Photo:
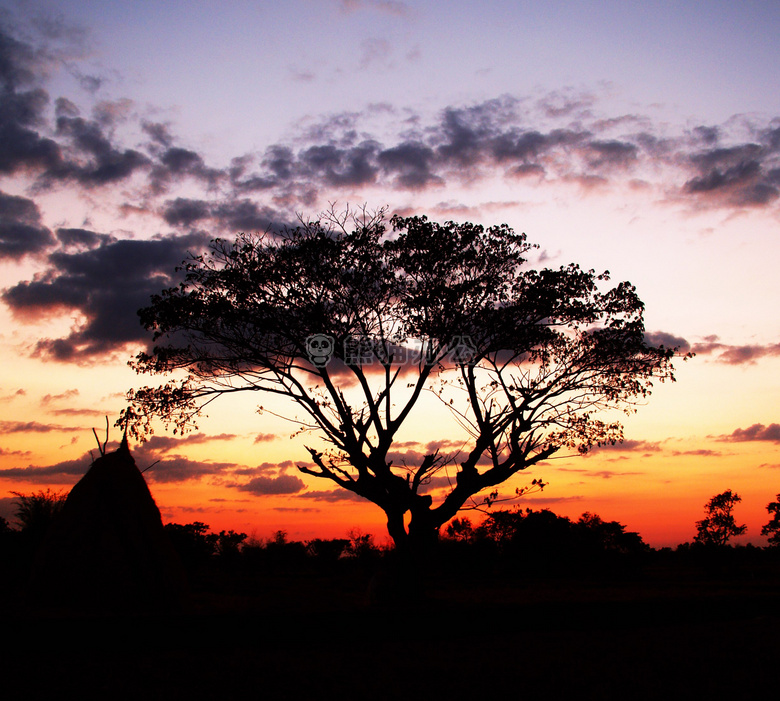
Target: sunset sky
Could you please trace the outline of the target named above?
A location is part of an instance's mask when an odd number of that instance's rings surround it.
[[[586,510],[619,521],[655,547],[691,541],[708,498],[729,488],[743,496],[735,517],[749,528],[741,542],[764,543],[758,531],[769,520],[765,507],[780,491],[780,82],[780,4],[763,2],[417,2],[349,0],[110,2],[0,0],[0,515],[12,519],[14,491],[70,488],[86,471],[106,423],[116,421],[128,389],[145,383],[126,364],[148,341],[135,312],[174,280],[173,268],[212,239],[280,227],[336,206],[365,204],[438,220],[506,223],[538,245],[535,265],[556,267],[572,262],[633,282],[646,306],[646,325],[653,338],[697,355],[677,364],[677,383],[658,385],[646,405],[626,420],[625,443],[581,457],[563,455],[515,479],[506,492],[541,476],[549,487],[521,503],[576,518]],[[145,474],[165,520],[239,530],[260,538],[285,529],[291,538],[342,537],[353,527],[386,538],[379,508],[295,469],[309,455],[288,422],[256,410],[257,396],[214,404],[197,432],[183,439],[159,430],[147,444],[130,447]],[[451,417],[434,404],[423,404],[394,458],[415,461],[431,446],[449,447],[455,434]]]

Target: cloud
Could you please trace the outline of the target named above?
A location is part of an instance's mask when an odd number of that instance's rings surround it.
[[[189,438],[179,439],[162,436],[154,436],[146,443],[133,447],[131,451],[137,466],[147,480],[154,483],[179,483],[211,476],[230,474],[239,467],[236,463],[193,460],[172,451],[190,444],[196,444],[219,440],[231,440],[234,436],[230,434],[209,435],[195,434]],[[0,478],[44,484],[73,484],[86,473],[99,451],[93,450],[76,459],[64,461],[50,465],[7,468],[0,471]],[[22,424],[14,425],[10,422],[0,422],[0,432],[44,432],[74,430],[62,427],[33,424]],[[114,441],[106,446],[109,452],[116,449],[117,445]]]
[[[38,208],[34,201],[21,197],[6,194],[0,191],[0,259],[19,259],[26,255],[40,253],[54,245],[55,240],[50,230],[42,225],[40,213]]]
[[[79,117],[62,114],[56,118],[56,134],[61,137],[74,149],[76,157],[49,166],[41,176],[43,184],[50,186],[54,181],[74,179],[86,189],[90,189],[127,180],[138,170],[147,169],[151,162],[148,157],[136,150],[117,148],[112,142],[110,136],[104,133],[104,126],[96,121],[89,121]]]
[[[691,344],[685,339],[663,331],[645,332],[644,341],[651,346],[669,348],[676,348],[679,353],[685,354],[691,350]]]
[[[14,393],[4,395],[0,395],[0,402],[8,402],[23,396],[26,396],[26,390],[22,388],[18,388]]]
[[[633,453],[646,455],[650,453],[660,452],[662,449],[659,442],[652,442],[640,440],[626,440],[614,444],[608,444],[600,446],[595,446],[583,457],[587,458],[591,457],[595,454],[603,452]]]
[[[721,343],[717,336],[712,335],[705,338],[703,342],[695,343],[691,349],[696,355],[712,355],[718,363],[732,365],[755,364],[760,358],[780,356],[780,343],[761,345],[730,345]]]
[[[604,141],[593,140],[587,145],[590,152],[588,159],[589,166],[596,169],[602,169],[617,168],[622,169],[627,168],[638,160],[638,147],[633,144],[616,140]]]
[[[21,421],[0,421],[0,433],[39,433],[62,432],[74,431],[74,429],[70,427],[53,424],[44,424],[34,421],[25,422]]]
[[[739,442],[762,441],[780,443],[780,424],[774,423],[767,425],[756,423],[744,429],[740,428],[734,430],[731,434],[722,436],[718,438],[719,441],[734,442]]]
[[[79,390],[75,388],[74,389],[70,389],[58,394],[47,394],[42,397],[41,402],[42,405],[47,405],[51,403],[65,400],[69,400],[79,395]]]
[[[59,250],[48,255],[49,269],[45,275],[31,281],[23,281],[5,290],[1,297],[18,318],[33,318],[66,310],[78,310],[85,320],[62,339],[40,339],[34,352],[42,357],[62,361],[81,361],[118,350],[131,343],[145,343],[150,339],[139,323],[136,312],[149,304],[151,296],[174,284],[173,270],[189,253],[202,249],[206,243],[205,234],[193,233],[188,235],[150,240],[117,240],[103,239],[99,246],[85,251],[69,252]]]
[[[7,468],[0,470],[0,479],[11,480],[18,482],[27,482],[44,485],[53,484],[73,485],[86,473],[90,466],[92,461],[88,454],[82,458],[64,461],[48,466],[34,466]]]
[[[688,156],[689,162],[696,174],[684,183],[683,192],[716,206],[752,207],[770,205],[780,196],[780,147],[779,128],[768,127],[759,129],[755,141],[738,143],[727,146],[719,145],[722,130],[715,127],[701,127],[694,133],[704,142],[703,146]]]
[[[780,130],[774,122],[754,120],[745,139],[733,124],[702,124],[669,136],[669,127],[635,114],[611,118],[595,114],[599,97],[588,91],[551,92],[536,99],[510,95],[464,104],[446,105],[432,115],[379,104],[302,123],[284,140],[267,144],[257,153],[234,154],[227,167],[214,167],[200,149],[181,142],[172,125],[140,118],[130,99],[95,102],[89,118],[67,96],[51,101],[44,86],[53,66],[63,65],[55,54],[18,37],[7,27],[0,30],[0,173],[25,175],[34,198],[0,193],[0,258],[15,261],[34,255],[43,266],[37,276],[4,290],[1,297],[20,321],[65,312],[78,320],[75,327],[60,338],[43,338],[30,350],[41,357],[68,362],[85,362],[113,356],[116,351],[147,340],[135,316],[151,295],[176,282],[172,271],[190,251],[199,252],[213,236],[230,238],[239,232],[262,232],[296,222],[295,213],[315,205],[322,191],[334,199],[364,187],[385,187],[408,193],[482,179],[523,177],[530,186],[545,187],[561,181],[599,190],[634,182],[633,171],[658,172],[658,163],[669,172],[645,185],[669,191],[667,176],[673,179],[672,196],[696,206],[774,206],[780,186]],[[105,209],[142,214],[162,231],[153,240],[130,240],[124,232],[96,232],[84,221],[49,229],[34,197],[44,190],[74,198],[105,196]],[[718,361],[737,364],[780,353],[780,346],[721,348]],[[354,0],[347,8],[406,14],[403,3]],[[686,347],[683,339],[655,331],[655,341]],[[391,49],[374,41],[372,51],[384,61]],[[67,37],[72,30],[45,30],[45,36]],[[140,141],[124,143],[122,134],[141,134]],[[84,38],[68,38],[74,47]]]
[[[591,477],[596,477],[602,479],[611,479],[615,477],[637,476],[647,474],[646,472],[638,471],[593,470],[590,470],[586,468],[573,468],[559,467],[558,470],[562,472],[568,472],[583,473],[584,476]]]
[[[176,437],[164,435],[153,435],[144,443],[136,447],[134,453],[148,454],[165,453],[192,445],[208,443],[214,441],[232,441],[239,437],[235,434],[227,434],[225,433],[212,435],[203,433],[194,433],[183,437]]]
[[[169,146],[165,150],[157,154],[158,160],[151,173],[152,187],[157,191],[165,191],[170,184],[180,182],[184,179],[189,178],[203,182],[209,189],[216,187],[219,182],[228,176],[225,171],[207,166],[202,156],[196,152],[182,147]],[[163,135],[159,128],[154,132],[156,140],[172,138],[166,131]]]
[[[42,137],[36,129],[44,123],[44,113],[49,101],[48,93],[37,84],[45,73],[47,61],[45,55],[29,44],[14,38],[6,28],[0,25],[0,128],[0,173],[14,173],[32,168],[48,169],[56,166],[63,160],[59,145],[51,139]]]
[[[708,449],[694,449],[696,450],[680,451],[672,451],[670,455],[676,456],[680,456],[689,455],[701,457],[719,457],[723,455],[723,453],[719,451]]]
[[[236,467],[236,463],[226,462],[197,461],[178,455],[172,455],[166,456],[156,463],[142,451],[136,450],[133,454],[139,469],[144,472],[144,477],[154,483],[175,483],[201,479],[207,476],[220,475]]]
[[[368,500],[358,495],[353,492],[342,488],[333,490],[307,491],[299,494],[299,498],[311,499],[317,501],[333,502],[346,501],[364,502]]]
[[[305,484],[301,479],[293,475],[281,475],[276,477],[257,476],[242,484],[229,484],[228,486],[260,496],[265,495],[278,495],[295,494],[305,489]]]

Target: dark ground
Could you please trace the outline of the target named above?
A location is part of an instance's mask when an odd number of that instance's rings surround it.
[[[427,602],[392,608],[369,606],[365,597],[367,576],[356,572],[319,577],[279,576],[254,578],[250,586],[222,587],[200,583],[180,611],[153,615],[81,615],[26,605],[22,594],[6,596],[2,604],[2,698],[207,699],[490,699],[506,694],[516,698],[567,699],[776,698],[780,644],[780,568],[756,572],[713,573],[656,567],[626,578],[604,579],[441,578],[431,581]]]

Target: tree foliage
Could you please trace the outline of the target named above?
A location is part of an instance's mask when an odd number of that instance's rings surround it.
[[[302,473],[330,481],[377,504],[386,514],[389,532],[397,545],[433,534],[476,497],[567,447],[585,453],[594,445],[622,440],[621,423],[597,418],[601,409],[628,409],[648,395],[654,380],[673,379],[673,349],[646,343],[642,303],[630,282],[608,286],[609,275],[571,265],[535,271],[527,262],[533,246],[509,227],[430,222],[426,217],[391,217],[365,211],[329,214],[278,234],[240,235],[232,243],[216,239],[207,254],[194,256],[183,265],[184,282],[152,298],[151,305],[139,312],[143,325],[154,333],[155,349],[138,355],[132,366],[140,373],[175,376],[164,384],[130,391],[130,403],[119,421],[138,437],[152,432],[154,418],[177,431],[189,431],[205,405],[220,396],[243,392],[258,392],[290,398],[299,408],[295,418],[303,430],[316,432],[325,443],[309,442],[310,463],[298,465]],[[453,455],[428,454],[418,465],[393,465],[387,456],[425,389],[433,392],[450,410],[464,438],[464,449]],[[455,472],[448,491],[435,502],[425,489],[432,476],[451,464]],[[316,333],[328,339],[332,356],[312,359],[307,344]]]
[[[747,529],[746,525],[737,525],[732,512],[736,504],[741,502],[741,497],[736,493],[728,490],[711,498],[705,506],[706,517],[696,523],[697,531],[694,542],[706,545],[725,546],[732,537],[742,535]]]
[[[16,506],[15,516],[21,527],[22,531],[31,534],[36,537],[42,537],[51,523],[61,512],[67,497],[67,492],[56,492],[49,489],[27,494],[13,491],[14,499]]]
[[[768,536],[768,542],[770,546],[776,547],[780,546],[780,494],[777,494],[777,501],[768,504],[766,509],[771,518],[769,522],[762,527],[761,532],[761,536]]]

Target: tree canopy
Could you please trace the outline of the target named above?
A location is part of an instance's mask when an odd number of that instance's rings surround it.
[[[152,298],[150,306],[139,311],[142,324],[155,335],[153,351],[140,353],[132,364],[139,373],[177,375],[164,384],[129,391],[130,404],[118,422],[139,437],[152,431],[155,417],[178,432],[190,430],[204,406],[218,397],[239,392],[280,394],[298,404],[300,427],[318,433],[327,445],[308,445],[311,463],[298,465],[302,473],[330,481],[375,503],[387,514],[388,529],[397,546],[433,535],[481,492],[485,493],[564,448],[587,452],[592,446],[622,440],[621,423],[599,419],[600,410],[618,408],[627,411],[648,395],[654,380],[674,380],[672,362],[676,349],[650,345],[645,338],[642,303],[630,282],[608,286],[609,276],[573,264],[554,269],[533,269],[527,259],[535,247],[505,224],[487,227],[470,223],[435,223],[422,216],[386,218],[385,211],[333,212],[280,233],[240,234],[234,242],[215,239],[208,252],[185,261],[183,283]],[[465,437],[463,450],[454,455],[429,454],[416,465],[394,465],[387,457],[424,390],[432,390],[449,409]],[[454,462],[455,478],[436,502],[425,490],[432,475]]]
[[[746,525],[737,525],[733,512],[735,505],[741,501],[741,497],[736,493],[730,490],[726,491],[712,497],[705,506],[707,516],[697,523],[697,534],[693,542],[709,545],[725,546],[732,537],[744,534],[747,529]]]
[[[770,546],[776,547],[780,546],[780,494],[778,494],[775,502],[771,502],[765,507],[770,517],[770,521],[761,528],[761,536],[768,536],[768,542]]]

